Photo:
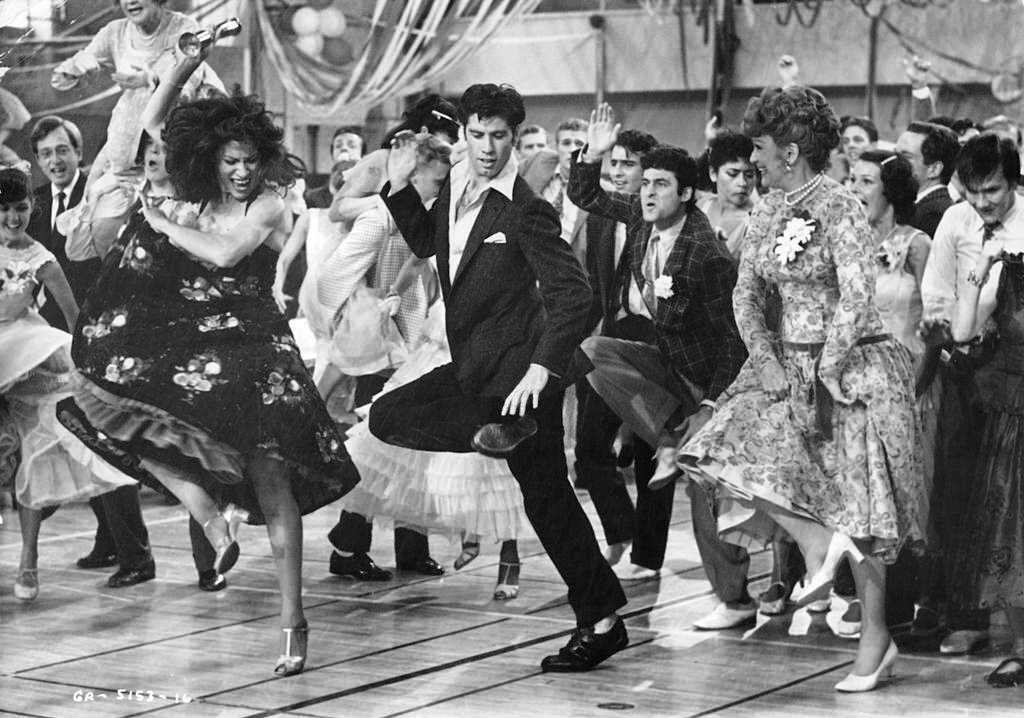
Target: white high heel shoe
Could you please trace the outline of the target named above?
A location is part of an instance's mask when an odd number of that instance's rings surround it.
[[[863,562],[864,557],[853,541],[849,536],[835,532],[831,537],[823,564],[802,586],[794,589],[791,594],[791,600],[798,605],[802,605],[811,601],[820,592],[831,585],[840,561],[847,554],[857,563]]]
[[[835,690],[848,693],[874,691],[881,679],[889,679],[893,676],[894,665],[899,653],[895,643],[891,641],[877,669],[869,675],[861,676],[850,674],[835,685]]]
[[[211,543],[216,552],[213,568],[218,574],[224,574],[234,566],[241,554],[237,540],[239,525],[249,520],[250,515],[248,511],[238,508],[233,504],[229,504],[223,513],[204,523],[204,530],[208,530],[212,523],[222,519],[226,524],[226,530],[224,534]]]

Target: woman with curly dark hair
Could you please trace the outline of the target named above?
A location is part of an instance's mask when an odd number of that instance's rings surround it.
[[[858,200],[824,174],[830,151],[839,143],[839,123],[822,94],[808,87],[768,88],[749,102],[743,126],[755,145],[752,159],[769,190],[752,212],[734,296],[736,320],[749,352],[749,360],[713,417],[681,451],[680,463],[697,479],[717,489],[719,528],[728,541],[770,540],[781,528],[797,542],[809,568],[809,578],[793,600],[806,604],[826,592],[840,559],[849,554],[863,611],[861,638],[851,674],[835,686],[838,691],[868,691],[891,672],[897,653],[885,623],[883,559],[892,559],[902,543],[921,539],[919,505],[923,497],[911,354],[884,329],[875,306],[875,242]]]
[[[238,560],[237,527],[242,520],[267,525],[282,595],[283,650],[274,672],[289,675],[304,669],[307,627],[301,603],[302,515],[338,499],[359,480],[302,360],[284,317],[277,311],[271,290],[276,258],[292,224],[282,196],[298,175],[298,168],[282,147],[283,133],[256,97],[238,95],[201,100],[176,107],[163,130],[167,168],[179,201],[144,204],[132,213],[83,307],[74,340],[73,357],[78,368],[73,412],[81,436],[143,481],[177,496],[201,525],[217,552],[215,569],[222,574]]]

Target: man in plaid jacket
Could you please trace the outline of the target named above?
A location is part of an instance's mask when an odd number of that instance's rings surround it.
[[[642,157],[643,177],[639,196],[608,193],[600,188],[601,157],[614,146],[619,130],[607,105],[603,105],[592,114],[587,144],[572,166],[568,190],[569,199],[585,210],[627,224],[627,236],[623,259],[621,315],[647,315],[654,323],[655,345],[607,337],[588,337],[580,347],[594,368],[588,374],[589,383],[608,405],[642,440],[656,447],[657,469],[647,485],[653,492],[666,487],[680,474],[675,464],[677,446],[710,420],[716,400],[738,374],[747,354],[733,317],[732,294],[737,275],[735,263],[703,213],[695,207],[694,187],[698,176],[696,161],[680,148],[661,146]],[[725,628],[754,616],[754,605],[746,591],[747,552],[720,542],[704,491],[689,485],[695,534],[708,575],[728,615],[716,616],[702,628]]]

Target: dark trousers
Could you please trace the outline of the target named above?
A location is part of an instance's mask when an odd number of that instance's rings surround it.
[[[81,307],[87,293],[98,274],[101,267],[101,260],[94,258],[83,261],[66,261],[62,267],[77,305]],[[46,302],[40,311],[41,316],[54,327],[74,333],[75,327],[67,327],[64,317],[57,303],[51,296],[47,295]]]
[[[509,467],[523,494],[526,514],[549,557],[568,587],[568,596],[579,626],[590,626],[625,605],[626,599],[615,575],[601,554],[593,530],[568,481],[564,449],[564,430],[562,422],[563,389],[551,387],[542,392],[538,408],[532,412],[538,427],[537,433],[518,446],[508,459]],[[472,436],[481,425],[499,420],[503,398],[474,395],[464,392],[457,380],[455,364],[448,364],[434,370],[414,381],[383,396],[372,405],[369,418],[369,430],[379,439],[395,445],[430,451],[469,452]]]
[[[649,444],[636,437],[634,445],[634,473],[637,497],[635,508],[617,465],[613,445],[622,421],[584,379],[576,383],[578,410],[575,455],[576,479],[587,488],[604,530],[607,543],[614,544],[632,540],[631,563],[653,569],[659,569],[663,566],[674,497],[674,482],[659,491],[649,491],[648,483],[655,470],[654,452]],[[605,327],[604,336],[653,343],[656,339],[653,323],[645,317],[630,316]]]
[[[372,541],[372,523],[361,515],[342,510],[338,521],[328,534],[329,540],[333,547],[341,551],[356,553],[369,553]],[[400,567],[413,565],[429,557],[429,548],[427,535],[405,527],[395,527],[394,532],[394,544],[396,565]],[[359,406],[371,402],[372,397],[382,389],[387,380],[387,375],[376,374],[357,377],[354,405]]]
[[[101,496],[101,506],[103,518],[114,541],[121,570],[130,570],[152,561],[148,532],[143,519],[139,499],[139,485],[121,486]]]
[[[117,546],[105,517],[105,513],[103,507],[102,497],[94,497],[89,500],[89,504],[94,514],[97,521],[97,527],[94,541],[93,552],[99,555],[109,555],[117,553]]]

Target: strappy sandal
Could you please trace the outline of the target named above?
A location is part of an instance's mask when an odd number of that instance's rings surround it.
[[[518,595],[519,587],[519,575],[520,563],[500,562],[498,579],[493,596],[493,600],[504,601],[515,599]]]
[[[478,557],[480,552],[480,547],[478,542],[467,542],[462,542],[462,549],[460,555],[455,559],[454,566],[454,570],[460,570]]]
[[[308,647],[308,623],[304,620],[300,626],[282,628],[284,643],[284,648],[274,667],[274,673],[281,676],[288,676],[301,673],[304,669]]]

